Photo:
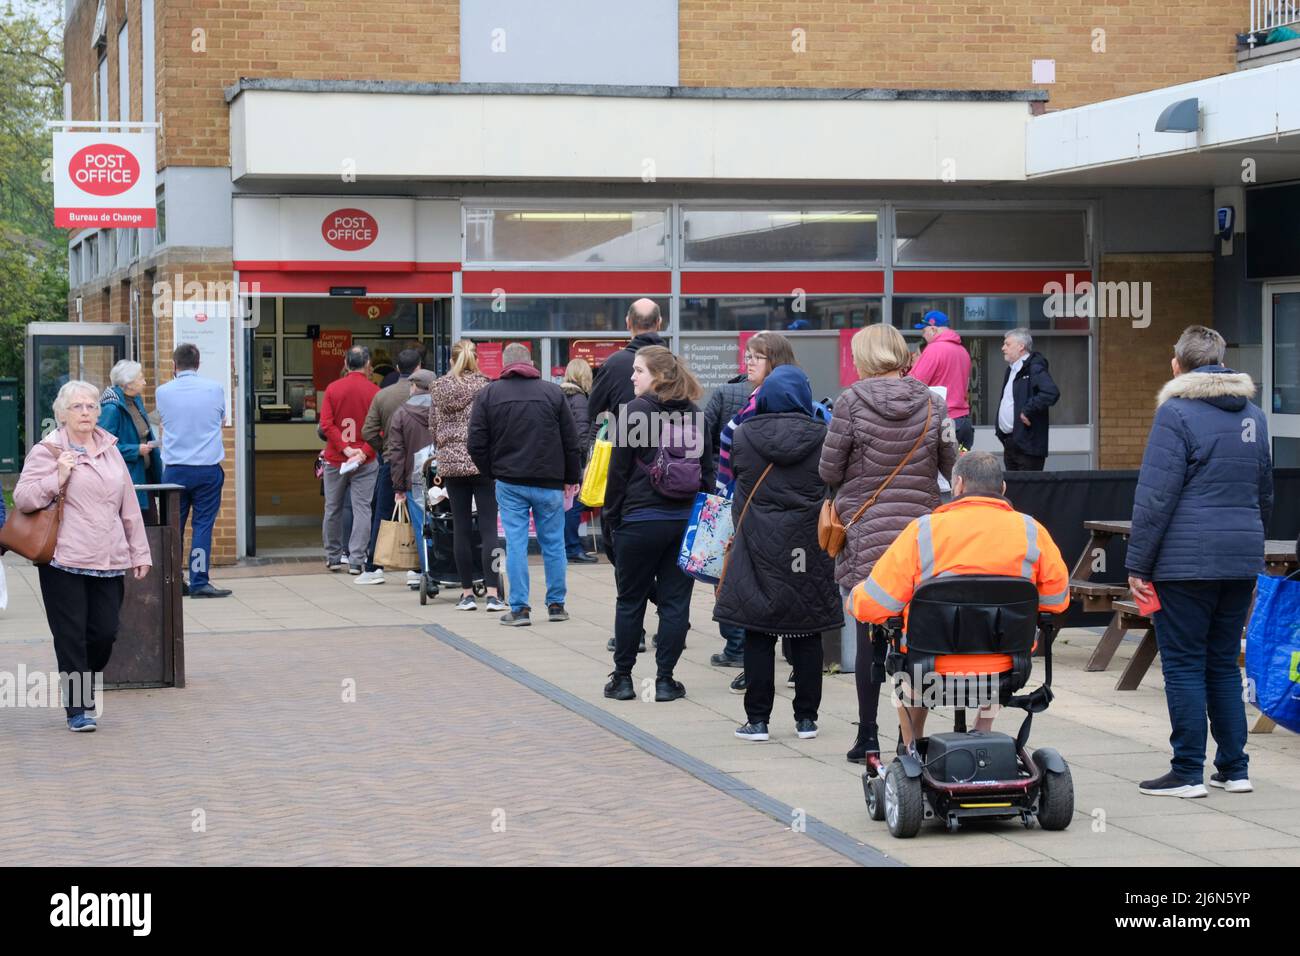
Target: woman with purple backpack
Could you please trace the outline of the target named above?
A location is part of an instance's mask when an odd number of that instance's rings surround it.
[[[660,618],[656,651],[656,701],[671,701],[685,696],[685,687],[672,676],[684,646],[693,582],[677,565],[678,552],[698,492],[713,489],[714,469],[702,413],[695,403],[704,391],[685,363],[662,346],[646,346],[636,352],[631,376],[636,397],[625,406],[615,429],[602,521],[608,522],[615,544],[616,603],[614,669],[603,692],[610,699],[630,700],[636,697],[630,673],[636,660],[648,597],[655,592]]]

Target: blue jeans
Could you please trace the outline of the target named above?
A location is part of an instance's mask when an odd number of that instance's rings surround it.
[[[385,520],[391,520],[395,502],[395,494],[391,479],[390,465],[381,456],[379,460],[379,467],[372,504],[372,519],[369,539],[365,559],[365,570],[370,571],[376,570],[378,566],[373,563],[380,523]]]
[[[408,512],[413,528],[416,545],[419,555],[421,573],[427,573],[427,547],[423,536],[424,512],[422,505],[423,494],[418,495],[412,491],[407,491],[405,495],[407,503]]]
[[[719,623],[720,634],[725,640],[725,645],[722,653],[728,658],[737,659],[743,658],[745,646],[745,629],[737,626]]]
[[[581,516],[586,507],[575,497],[573,505],[564,515],[564,540],[566,555],[580,555],[587,552],[579,533],[579,529],[581,522]]]
[[[530,510],[533,517],[543,558],[547,588],[545,601],[547,605],[564,603],[566,596],[566,558],[563,539],[564,525],[563,490],[517,484],[496,480],[496,498],[506,539],[506,564],[509,587],[509,602],[513,613],[529,607],[528,536]]]
[[[189,586],[192,590],[209,584],[212,532],[220,506],[225,474],[220,464],[200,466],[188,465],[166,465],[162,482],[184,486],[185,490],[180,497],[180,533],[183,540],[186,523],[193,507],[193,536],[187,562],[189,569]]]
[[[1162,607],[1153,616],[1171,723],[1172,770],[1177,777],[1191,783],[1203,783],[1208,713],[1209,728],[1218,746],[1213,764],[1230,780],[1247,777],[1248,758],[1245,752],[1247,730],[1241,674],[1237,664],[1242,631],[1252,600],[1255,581],[1247,580],[1158,581],[1154,584]]]

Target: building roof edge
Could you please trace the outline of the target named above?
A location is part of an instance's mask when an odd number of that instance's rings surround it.
[[[524,95],[593,96],[668,99],[822,100],[973,102],[1048,102],[1049,94],[1042,90],[969,90],[858,88],[632,86],[529,83],[433,83],[378,80],[322,80],[282,78],[241,78],[237,83],[225,88],[225,98],[228,104],[244,91],[265,91],[319,93],[368,93],[422,95]]]

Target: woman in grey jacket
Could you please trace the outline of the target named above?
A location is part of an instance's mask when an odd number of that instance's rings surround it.
[[[890,325],[876,324],[857,331],[852,340],[853,363],[862,378],[837,397],[819,468],[821,479],[835,491],[834,506],[847,531],[845,547],[836,560],[836,579],[843,595],[870,575],[874,564],[908,523],[940,505],[937,475],[949,478],[958,453],[955,435],[944,401],[915,379],[904,377],[911,359],[903,336]],[[867,753],[879,752],[877,712],[884,671],[885,643],[873,625],[857,624],[855,679],[859,708],[859,731],[854,745],[847,755],[849,762],[865,762]],[[879,491],[878,497],[852,525],[853,515]]]

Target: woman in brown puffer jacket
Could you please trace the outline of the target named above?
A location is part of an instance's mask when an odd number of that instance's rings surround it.
[[[452,347],[452,369],[432,385],[429,423],[436,449],[438,474],[447,490],[452,513],[455,560],[462,590],[457,610],[475,610],[471,499],[477,512],[481,539],[482,577],[487,590],[487,611],[505,610],[498,594],[497,575],[493,568],[493,555],[497,548],[497,507],[493,482],[479,473],[467,450],[468,429],[474,398],[491,381],[479,371],[474,342],[463,338]]]
[[[835,491],[834,506],[847,531],[845,547],[836,560],[836,579],[843,595],[869,576],[875,563],[907,524],[941,504],[937,476],[950,477],[958,449],[945,402],[916,379],[904,377],[911,357],[902,335],[892,325],[876,324],[857,331],[852,340],[853,360],[861,379],[841,393],[833,404],[833,415],[819,465],[820,477]],[[847,754],[849,762],[865,762],[867,753],[879,752],[877,714],[881,684],[884,680],[885,641],[873,625],[857,624],[855,678],[859,708],[859,730],[854,746]],[[888,481],[873,504],[850,526],[854,514]]]

